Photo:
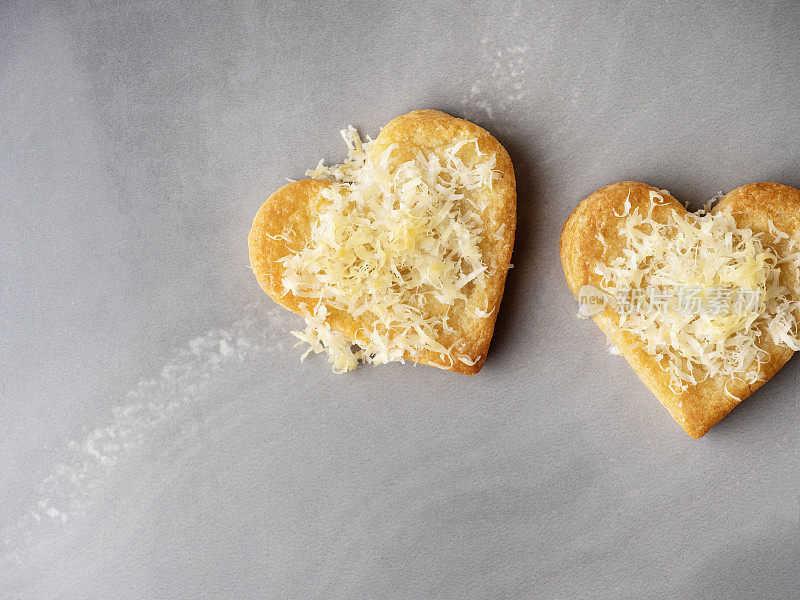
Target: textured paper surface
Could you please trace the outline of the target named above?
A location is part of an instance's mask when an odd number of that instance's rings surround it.
[[[800,370],[795,360],[698,442],[687,438],[622,359],[606,354],[603,336],[591,322],[581,321],[558,262],[558,238],[563,221],[581,199],[608,182],[643,180],[697,206],[718,191],[769,179],[800,188],[799,10],[791,3],[733,7],[729,5],[527,3],[359,5],[75,2],[41,8],[22,2],[0,7],[0,260],[2,311],[0,442],[0,598],[585,598],[787,598],[800,596],[797,384]],[[334,376],[320,356],[300,364],[289,333],[300,319],[271,305],[248,270],[246,237],[252,216],[268,194],[324,157],[330,162],[345,156],[338,130],[352,123],[371,136],[391,117],[420,107],[442,109],[485,126],[507,147],[516,166],[519,200],[517,244],[489,360],[476,378],[400,364]]]

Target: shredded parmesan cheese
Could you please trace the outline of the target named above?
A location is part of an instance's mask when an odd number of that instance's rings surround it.
[[[618,298],[629,290],[650,290],[634,311],[620,311],[613,330],[632,334],[644,350],[653,357],[670,378],[670,388],[678,394],[710,377],[725,377],[725,392],[731,395],[726,385],[735,379],[752,384],[762,379],[761,366],[770,360],[770,355],[763,347],[762,337],[765,332],[774,343],[795,351],[800,350],[800,334],[797,323],[800,307],[797,291],[785,289],[780,280],[780,264],[790,260],[796,269],[800,264],[800,252],[781,258],[770,244],[790,237],[770,223],[771,241],[747,228],[739,228],[731,211],[671,214],[664,223],[652,218],[653,208],[664,200],[657,192],[650,192],[651,207],[647,214],[625,207],[627,215],[618,233],[626,242],[621,254],[609,262],[596,267],[603,290]],[[707,310],[688,314],[679,310],[674,301],[676,291],[696,290],[698,298],[710,303],[714,294],[728,298],[719,311]],[[743,309],[730,306],[745,292],[754,294],[757,301]]]
[[[478,319],[490,316],[486,306],[476,306],[468,301],[468,292],[485,288],[488,269],[479,246],[485,235],[481,215],[487,204],[475,201],[469,191],[490,188],[496,176],[494,155],[481,154],[476,140],[460,140],[437,154],[417,152],[413,160],[402,162],[397,158],[397,143],[388,147],[376,159],[367,155],[371,140],[364,142],[353,127],[341,132],[350,152],[342,165],[327,167],[321,162],[307,176],[332,181],[335,185],[322,191],[325,202],[305,245],[282,259],[284,292],[310,299],[304,310],[306,330],[292,333],[310,346],[305,354],[327,352],[334,371],[342,374],[363,362],[380,364],[432,352],[451,365],[455,356],[466,365],[476,364],[479,358],[459,354],[458,342],[446,347],[439,341],[454,330],[447,315],[453,310],[469,313]],[[332,310],[339,310],[364,324],[352,339],[331,328],[327,318]],[[483,158],[475,167],[466,165],[462,154],[468,149]],[[447,310],[425,310],[434,305]]]

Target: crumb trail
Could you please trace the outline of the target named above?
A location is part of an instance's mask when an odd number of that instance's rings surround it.
[[[271,355],[285,352],[292,341],[286,334],[280,309],[271,303],[264,302],[246,307],[244,316],[227,329],[215,329],[191,340],[173,354],[155,378],[142,380],[121,399],[106,422],[69,441],[48,474],[33,493],[29,508],[3,531],[0,553],[0,580],[5,570],[34,565],[51,542],[61,537],[71,522],[87,518],[106,489],[119,483],[122,468],[147,476],[146,470],[152,466],[151,455],[169,450],[180,456],[192,451],[194,446],[202,443],[202,425],[212,420],[225,404],[213,389],[216,381],[234,379],[240,370],[258,362],[262,364]],[[172,466],[178,465],[173,457]]]

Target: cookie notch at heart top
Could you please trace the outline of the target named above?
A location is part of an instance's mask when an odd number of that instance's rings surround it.
[[[760,381],[753,383],[719,377],[709,378],[677,394],[670,386],[670,378],[653,357],[640,347],[640,339],[615,327],[619,317],[610,307],[591,316],[625,357],[640,377],[675,419],[692,438],[699,438],[736,406],[772,377],[792,357],[793,351],[765,336],[758,345],[769,353],[769,360],[761,365],[759,371]],[[663,199],[654,209],[654,219],[666,219],[671,212],[680,215],[686,215],[685,207],[666,192],[639,182],[623,182],[604,187],[582,201],[565,223],[560,240],[561,261],[569,287],[577,299],[583,285],[600,288],[601,276],[595,272],[596,265],[607,262],[620,253],[624,245],[618,233],[626,215],[637,207],[644,212],[650,208],[654,194]],[[766,245],[771,246],[778,256],[786,256],[800,241],[800,191],[777,183],[760,183],[742,186],[724,196],[711,212],[731,210],[738,226],[764,235]],[[791,290],[799,290],[797,269],[787,265],[780,269],[780,282]],[[771,226],[789,234],[789,239],[774,239],[770,232]]]
[[[406,359],[466,374],[478,373],[485,361],[502,297],[506,275],[510,262],[516,224],[516,191],[513,167],[508,154],[499,142],[481,127],[435,110],[419,110],[396,118],[386,125],[368,149],[368,157],[376,159],[394,144],[392,158],[401,161],[413,160],[418,152],[438,154],[458,140],[474,140],[481,156],[494,155],[497,175],[490,188],[475,192],[486,205],[481,216],[486,234],[480,242],[481,255],[490,258],[494,267],[486,279],[486,286],[473,301],[487,308],[485,316],[477,316],[466,311],[449,315],[453,333],[442,334],[441,342],[445,347],[457,342],[460,349],[443,362],[443,355],[425,350],[419,356],[403,355]],[[325,206],[324,190],[336,184],[327,180],[307,179],[286,185],[269,197],[256,214],[248,240],[251,265],[261,287],[277,302],[291,311],[303,315],[310,300],[286,291],[283,284],[285,269],[281,260],[298,250],[309,237],[318,212]],[[334,307],[328,307],[327,322],[332,330],[340,332],[358,344],[360,331],[365,325],[364,321]],[[479,160],[479,154],[472,156],[467,152],[462,157],[466,163]],[[425,306],[430,311],[444,310],[431,301]],[[286,230],[293,232],[287,239]]]

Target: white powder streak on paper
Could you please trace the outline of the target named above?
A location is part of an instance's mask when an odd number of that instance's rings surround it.
[[[501,45],[488,38],[481,39],[482,57],[481,65],[486,71],[471,86],[469,94],[463,103],[463,113],[467,118],[486,115],[489,119],[494,119],[496,111],[504,112],[512,108],[514,104],[523,100],[530,94],[526,84],[526,71],[528,46],[524,44],[516,45]]]
[[[22,565],[35,556],[37,544],[56,533],[70,520],[86,516],[98,496],[111,481],[119,464],[126,461],[136,467],[135,458],[137,451],[146,452],[144,446],[158,443],[159,435],[166,433],[173,443],[186,445],[197,428],[197,411],[205,411],[201,418],[207,420],[213,417],[212,412],[220,408],[216,399],[207,406],[199,406],[211,382],[233,375],[247,363],[264,362],[272,354],[287,351],[291,342],[279,324],[283,312],[278,306],[266,302],[246,308],[247,315],[225,330],[213,330],[192,340],[174,354],[155,379],[143,380],[120,401],[107,423],[68,443],[65,454],[41,483],[31,507],[18,521],[5,532],[0,562]]]

